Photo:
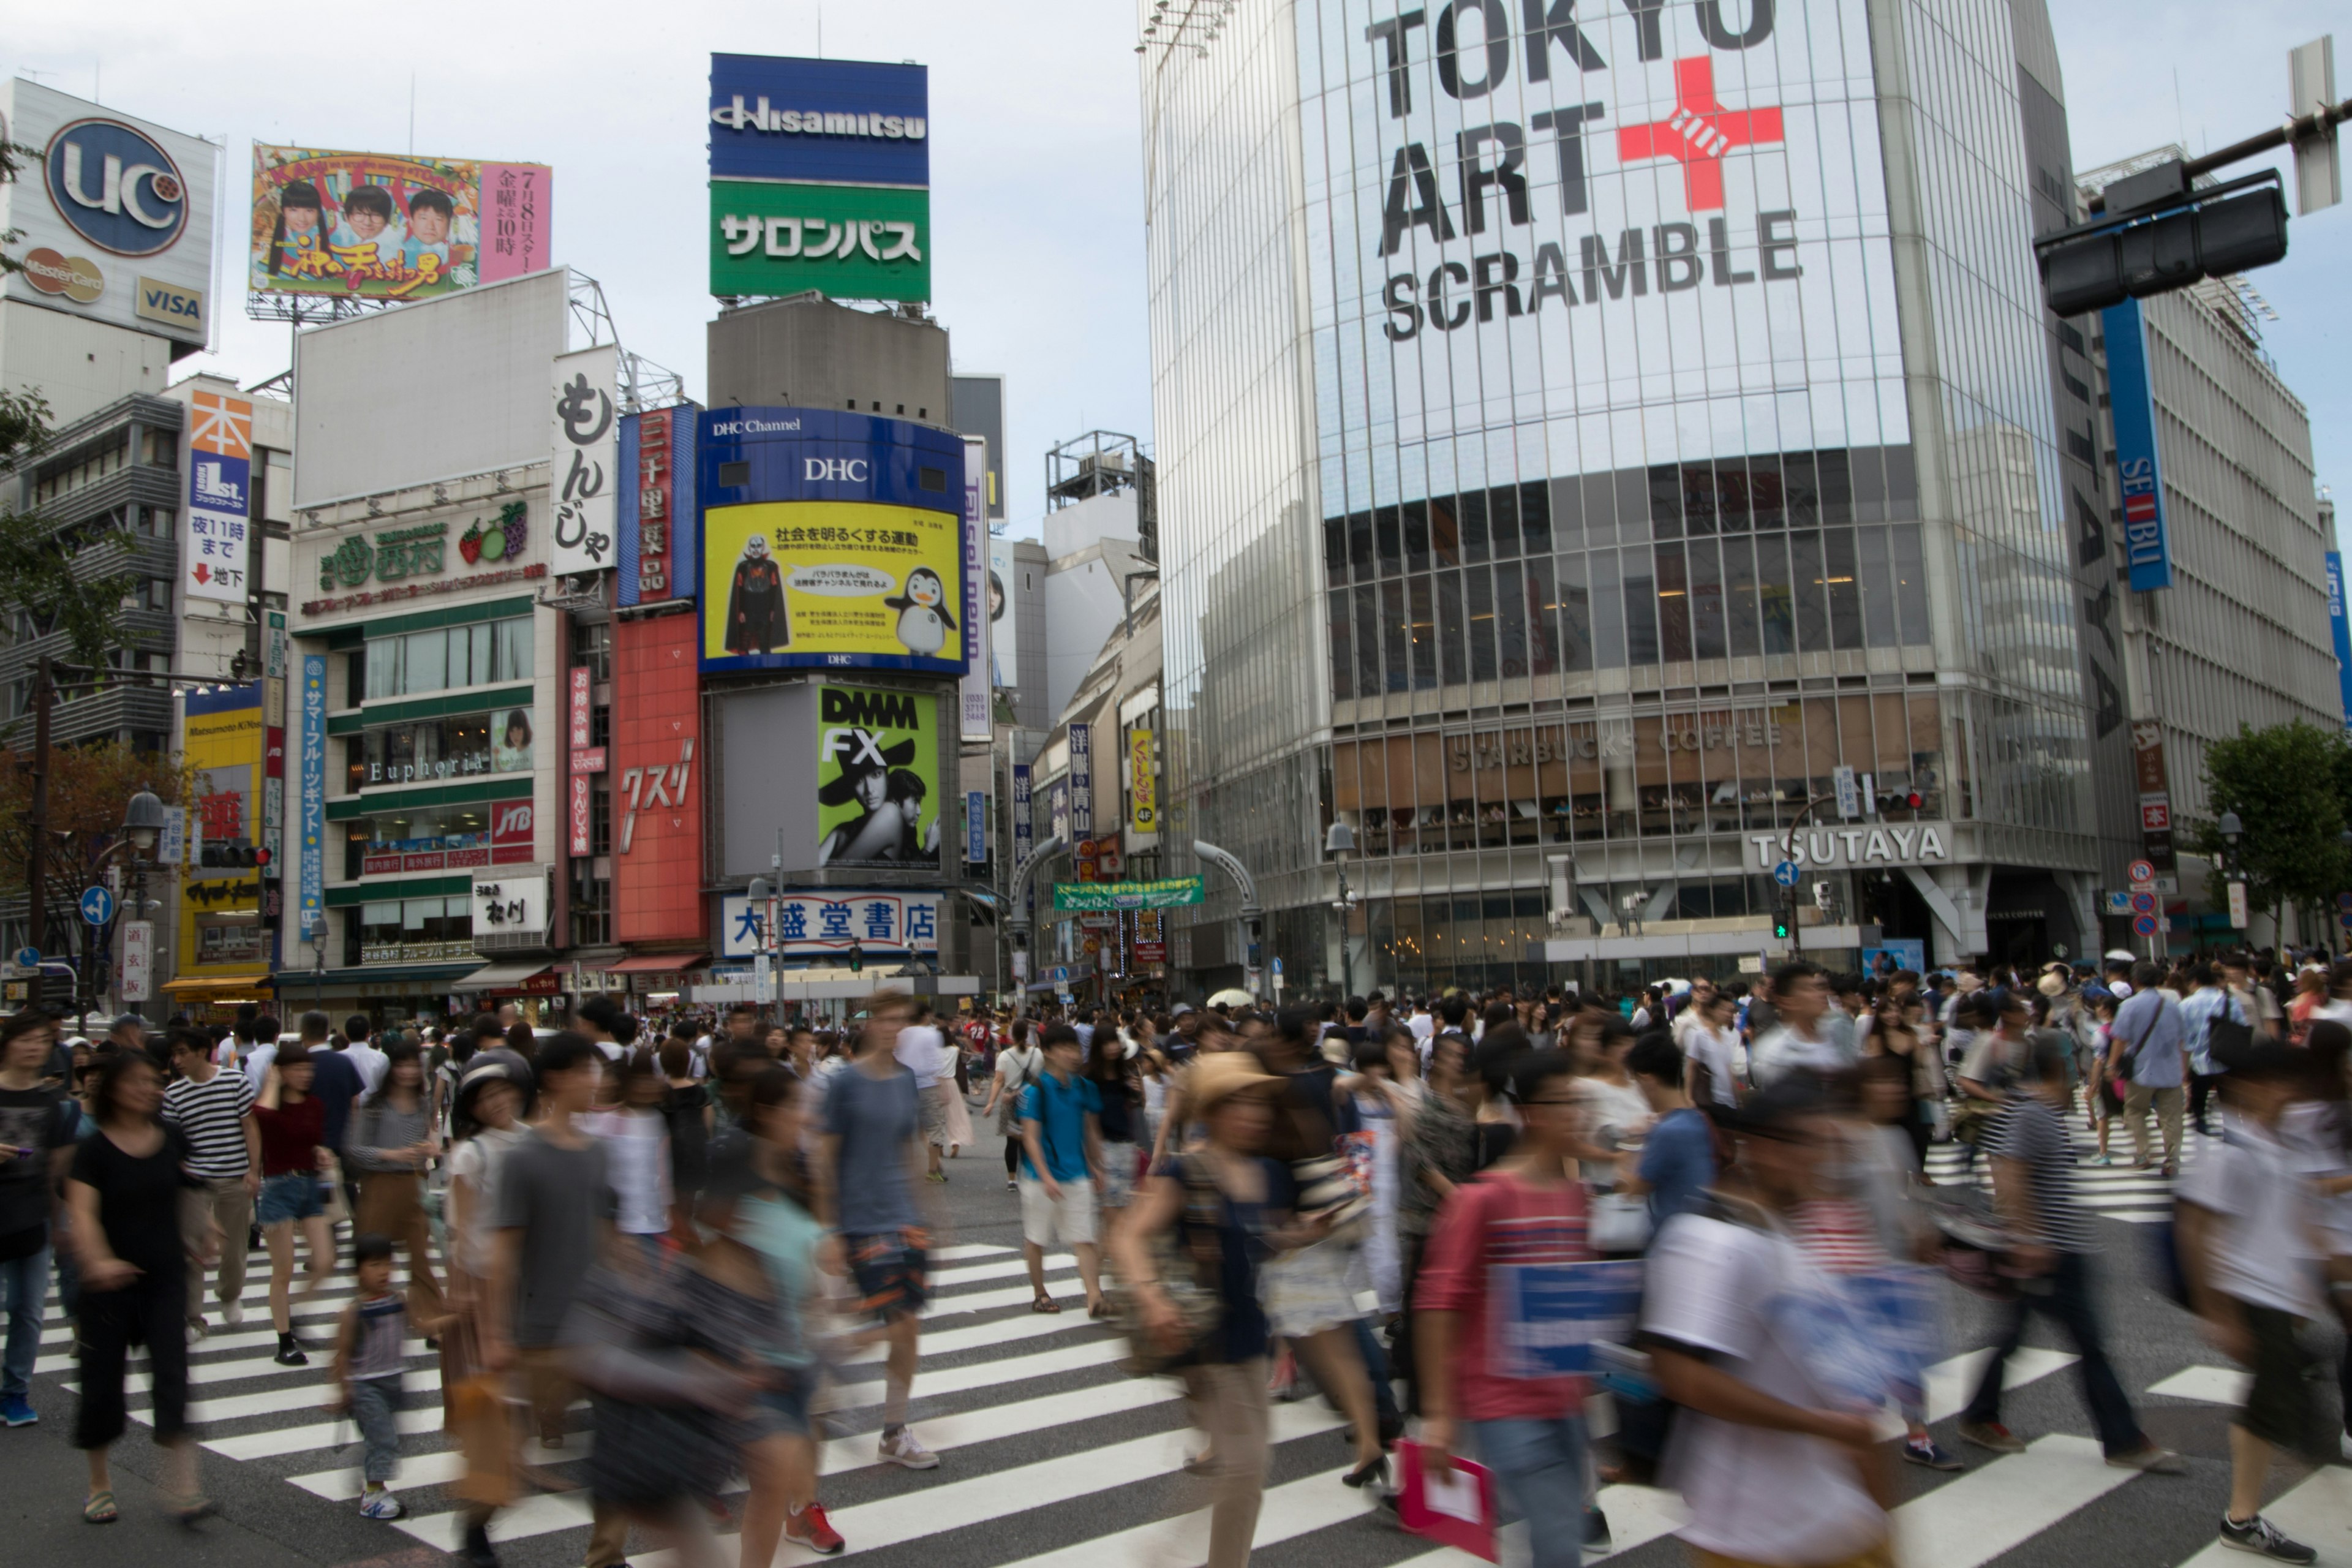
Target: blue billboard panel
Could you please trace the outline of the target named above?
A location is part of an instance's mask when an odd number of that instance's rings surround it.
[[[2347,621],[2341,552],[2330,549],[2325,555],[2332,647],[2339,667],[2339,692],[2343,723],[2347,733],[2352,733],[2352,621]]]
[[[901,419],[811,408],[729,407],[701,413],[694,455],[698,510],[702,669],[714,672],[787,668],[900,670],[961,676],[967,668],[961,628],[971,614],[964,574],[963,444],[956,435]]]
[[[2130,587],[2137,593],[2170,588],[2172,577],[2145,323],[2139,301],[2134,298],[2102,312]]]
[[[709,92],[709,175],[714,179],[740,179],[923,188],[929,185],[928,68],[920,65],[713,53]]]

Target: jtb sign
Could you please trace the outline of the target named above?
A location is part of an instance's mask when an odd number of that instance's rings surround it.
[[[2102,312],[2130,586],[2136,593],[2170,588],[2172,578],[2145,321],[2139,300],[2128,300]]]

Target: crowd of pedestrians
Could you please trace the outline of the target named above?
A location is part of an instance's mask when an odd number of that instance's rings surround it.
[[[959,1162],[978,1119],[1000,1135],[1035,1313],[1081,1307],[1127,1336],[1130,1372],[1181,1377],[1202,1441],[1187,1465],[1209,1505],[1211,1568],[1246,1563],[1265,1486],[1276,1401],[1319,1392],[1342,1419],[1345,1484],[1393,1504],[1405,1479],[1484,1465],[1538,1568],[1571,1564],[1611,1541],[1599,1489],[1612,1479],[1677,1489],[1687,1542],[1706,1568],[1889,1562],[1887,1457],[1945,1471],[1969,1463],[1931,1435],[1923,1377],[1941,1332],[1928,1283],[1949,1276],[2000,1302],[1991,1352],[1957,1426],[1964,1451],[2022,1452],[2000,1415],[2004,1363],[2036,1315],[2063,1332],[2107,1463],[2161,1475],[2184,1467],[2145,1432],[2103,1347],[2098,1230],[2075,1189],[2078,1161],[2111,1162],[2119,1121],[2135,1163],[2173,1175],[2191,1128],[2204,1142],[2179,1185],[2169,1289],[2252,1380],[2234,1425],[2222,1543],[2294,1563],[2314,1556],[2260,1514],[2273,1459],[2312,1447],[2322,1408],[2305,1325],[2352,1310],[2352,963],[2302,978],[2240,959],[1841,976],[1793,961],[1754,983],[1664,984],[1633,995],[1372,997],[1321,1005],[933,1016],[922,1000],[883,992],[844,1030],[769,1024],[751,1010],[655,1024],[594,996],[559,1031],[488,1016],[416,1036],[317,1014],[147,1037],[135,1020],[71,1047],[38,1012],[6,1019],[0,1079],[0,1306],[8,1315],[0,1416],[31,1425],[27,1382],[51,1284],[73,1323],[88,1521],[117,1518],[106,1454],[126,1427],[126,1366],[145,1347],[173,1513],[206,1514],[186,1412],[191,1340],[243,1323],[246,1256],[264,1246],[278,1363],[324,1356],[331,1399],[361,1437],[362,1513],[397,1519],[404,1346],[420,1338],[442,1358],[443,1421],[463,1455],[461,1556],[493,1564],[492,1521],[578,1445],[572,1410],[591,1405],[589,1568],[615,1568],[636,1539],[709,1563],[740,1476],[740,1561],[764,1566],[782,1542],[838,1552],[816,1462],[830,1388],[851,1358],[882,1363],[877,1463],[939,1468],[910,1417],[945,1184],[996,1181],[993,1165]],[[340,1269],[355,1289],[331,1324],[303,1310]],[[1925,1155],[1961,1143],[1969,1180],[1938,1187]],[[1603,1389],[1615,1402],[1614,1438],[1596,1446],[1584,1412]],[[1075,1253],[1083,1301],[1056,1298],[1047,1260]]]

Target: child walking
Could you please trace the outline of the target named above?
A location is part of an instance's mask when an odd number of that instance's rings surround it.
[[[404,1298],[391,1288],[394,1241],[384,1234],[370,1232],[356,1237],[353,1247],[357,1292],[342,1312],[337,1331],[333,1373],[339,1392],[338,1408],[352,1416],[364,1445],[362,1515],[372,1520],[391,1521],[403,1517],[403,1506],[387,1486],[396,1473],[399,1453],[397,1417],[402,1406],[404,1338],[411,1332]],[[435,1336],[446,1325],[444,1320],[417,1323],[415,1332]]]

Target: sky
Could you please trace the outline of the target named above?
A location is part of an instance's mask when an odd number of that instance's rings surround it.
[[[781,0],[758,7],[671,0],[656,6],[583,0],[567,9],[481,5],[454,14],[315,6],[290,27],[283,6],[216,0],[204,6],[115,0],[101,29],[73,7],[24,7],[0,37],[0,70],[226,143],[231,198],[248,189],[251,142],[537,163],[554,167],[554,258],[601,281],[624,345],[704,388],[707,57],[712,50],[923,61],[930,67],[934,313],[949,330],[955,369],[1008,376],[1008,514],[1014,535],[1037,531],[1045,447],[1097,427],[1151,437],[1134,12],[1123,0]],[[2286,108],[2286,51],[2348,17],[2341,0],[2238,0],[2221,26],[2210,0],[2050,0],[2062,56],[2076,166],[2086,169],[2178,140],[2198,153],[2273,126]],[[2281,319],[2263,329],[2282,375],[2310,408],[2318,480],[2352,496],[2352,205],[2291,222],[2291,255],[2253,279]],[[287,367],[289,329],[222,310],[219,351],[189,362],[250,384]],[[241,275],[242,211],[231,204],[221,239],[224,287]],[[2337,93],[2352,96],[2352,28],[2346,28]]]

